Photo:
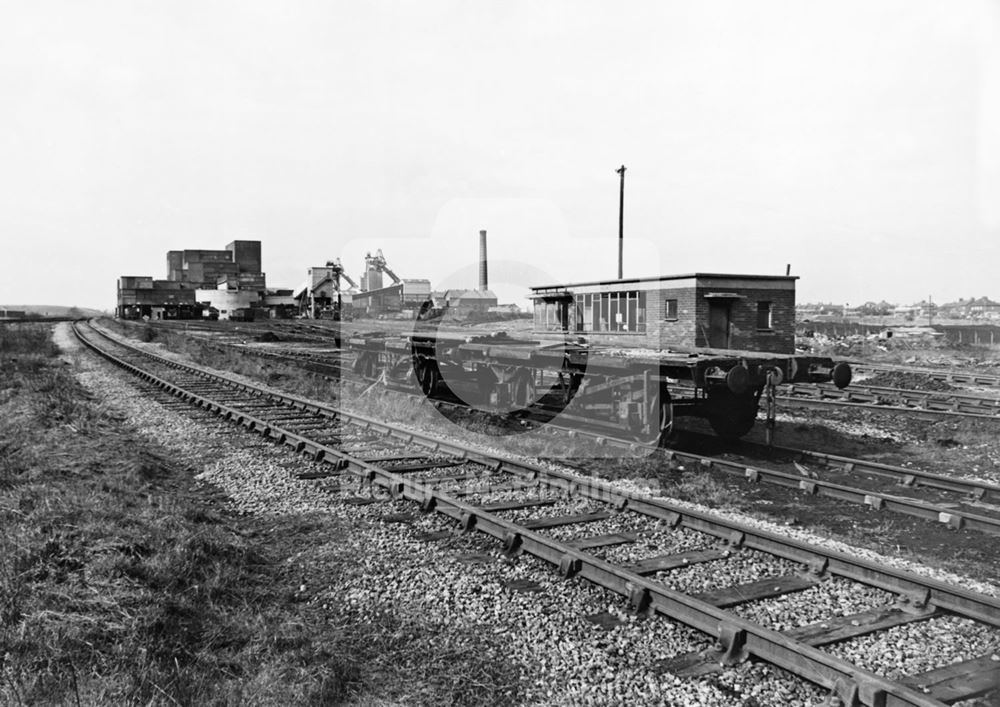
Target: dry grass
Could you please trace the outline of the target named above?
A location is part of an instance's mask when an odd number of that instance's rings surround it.
[[[192,470],[176,466],[165,451],[126,429],[121,418],[86,393],[57,358],[45,328],[10,327],[0,330],[3,367],[0,376],[0,704],[134,704],[153,705],[332,704],[350,700],[381,700],[385,694],[404,695],[411,704],[470,704],[516,702],[516,673],[499,659],[500,647],[462,633],[447,634],[401,612],[374,623],[334,607],[328,611],[297,596],[300,569],[286,560],[294,555],[319,562],[319,549],[349,531],[343,521],[327,516],[299,516],[263,521],[232,515],[214,489],[194,485]],[[347,554],[322,559],[331,578],[348,574],[355,558]]]

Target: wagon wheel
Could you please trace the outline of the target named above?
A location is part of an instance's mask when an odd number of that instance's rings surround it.
[[[429,396],[434,393],[440,380],[440,372],[436,364],[423,358],[416,358],[414,361],[414,367],[417,380],[421,390],[425,396]]]
[[[738,395],[723,387],[710,389],[708,394],[706,416],[711,427],[720,437],[731,439],[737,439],[748,433],[755,424],[758,407],[758,398],[752,390]]]

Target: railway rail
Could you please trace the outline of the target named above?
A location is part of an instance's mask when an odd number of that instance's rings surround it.
[[[790,384],[778,398],[781,402],[793,407],[814,407],[845,406],[864,409],[897,411],[930,419],[934,419],[943,415],[973,418],[1000,419],[1000,399],[957,392],[935,392],[911,390],[877,386],[867,386],[862,383],[853,385],[850,389],[841,390],[825,384]]]
[[[957,529],[1000,535],[1000,486],[981,481],[935,473],[930,471],[878,463],[866,460],[789,447],[757,445],[743,441],[737,448],[772,461],[776,455],[834,472],[839,478],[824,478],[813,470],[784,470],[754,461],[740,461],[678,449],[663,451],[667,459],[691,464],[707,473],[713,471],[744,480],[749,484],[767,483],[798,491],[807,495],[834,499],[866,507],[874,511],[898,513]],[[318,374],[347,380],[351,377],[350,368],[339,363],[339,355],[264,350],[235,344],[226,344],[241,353],[282,361]],[[613,430],[589,429],[575,423],[572,428],[561,425],[558,417],[554,419],[543,418],[544,430],[593,440],[631,450],[643,449],[653,453],[657,448],[632,439],[616,437]],[[433,402],[439,407],[465,408],[463,401],[438,397]],[[413,394],[405,387],[394,387],[398,393]]]
[[[156,387],[330,466],[330,473],[373,493],[379,489],[457,521],[462,530],[482,532],[499,540],[508,554],[527,553],[553,564],[564,577],[580,577],[624,597],[636,613],[657,612],[712,636],[713,644],[703,652],[679,657],[667,666],[675,675],[697,674],[718,665],[732,665],[753,658],[774,664],[824,689],[828,705],[914,706],[937,707],[1000,690],[1000,599],[731,521],[664,500],[632,493],[605,482],[472,449],[461,444],[357,415],[314,401],[262,389],[214,372],[144,352],[86,326],[74,327],[83,344]],[[958,618],[973,622],[986,633],[992,649],[969,659],[893,680],[841,657],[837,647],[882,632],[930,622],[941,626]],[[848,616],[832,615],[793,629],[777,630],[740,613],[754,602],[781,601],[780,597],[806,591],[824,592],[842,581],[877,591],[882,599]],[[760,581],[685,591],[670,588],[666,581],[681,568],[712,561],[723,577],[727,564],[749,556],[770,558],[777,572]],[[669,529],[667,535],[696,534],[708,543],[699,549],[652,556],[625,563],[615,560],[615,548],[636,544],[650,522]],[[368,436],[388,442],[386,453],[365,459],[353,453]]]
[[[1000,388],[1000,375],[972,372],[954,371],[954,370],[867,363],[860,362],[850,364],[856,372],[865,374],[874,373],[897,373],[901,372],[919,374],[938,381],[988,387]]]
[[[837,407],[899,413],[923,419],[935,420],[943,417],[976,418],[1000,420],[1000,398],[959,391],[925,391],[867,385],[855,382],[849,388],[839,388],[828,383],[786,383],[776,397],[778,403],[791,408],[826,409]],[[872,365],[851,363],[854,372],[909,372],[926,376],[933,380],[1000,387],[1000,376]],[[242,346],[243,353],[274,358],[297,356],[309,370],[326,375],[341,375],[344,371],[340,356],[328,351],[320,354],[297,354],[291,349],[280,351],[256,350],[250,346]],[[280,327],[285,335],[309,341],[332,343],[335,332],[327,327],[297,323],[286,323]],[[273,330],[266,327],[254,329],[251,325],[236,332],[251,335]],[[201,324],[197,331],[219,333],[218,327]],[[688,394],[687,386],[681,384],[673,391],[678,395]],[[157,324],[175,330],[183,328],[179,323]],[[240,346],[239,342],[229,341],[229,345]]]

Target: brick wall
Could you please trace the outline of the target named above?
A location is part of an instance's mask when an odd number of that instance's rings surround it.
[[[647,293],[647,338],[651,347],[660,348],[681,347],[688,348],[696,346],[695,336],[697,311],[695,287],[652,290]],[[668,318],[667,299],[677,299],[676,318]]]
[[[637,283],[634,289],[643,289],[646,299],[645,332],[581,332],[582,336],[594,344],[661,349],[708,347],[710,298],[705,297],[711,292],[736,295],[731,301],[729,348],[742,350],[781,353],[794,353],[795,302],[794,281],[753,280],[736,276],[700,276],[696,284],[691,277],[672,281],[678,286],[670,287],[670,279],[662,283]],[[767,330],[758,329],[758,302],[771,302],[771,328]],[[594,286],[572,288],[576,293],[610,291],[610,288]],[[677,300],[676,316],[668,318],[667,300]],[[535,329],[539,333],[542,327],[536,318]],[[617,289],[628,290],[633,289],[626,284]],[[576,321],[571,314],[570,322]]]
[[[730,348],[739,350],[787,353],[794,353],[795,303],[794,290],[740,288],[738,292],[743,298],[734,300],[731,309]],[[699,323],[695,339],[697,347],[708,347],[709,299],[704,297],[705,292],[700,292],[697,302],[697,319]],[[770,330],[762,330],[757,328],[758,302],[772,302],[772,326]]]

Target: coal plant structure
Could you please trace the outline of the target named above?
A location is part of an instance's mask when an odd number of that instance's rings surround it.
[[[201,318],[207,315],[221,319],[253,318],[252,311],[265,308],[270,293],[266,290],[266,275],[262,272],[261,241],[237,240],[230,243],[223,250],[174,250],[167,253],[167,278],[162,280],[147,276],[124,275],[118,278],[116,316],[125,319],[182,319]]]

